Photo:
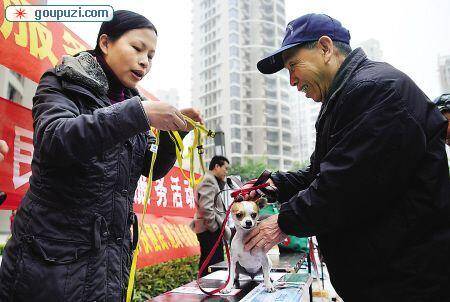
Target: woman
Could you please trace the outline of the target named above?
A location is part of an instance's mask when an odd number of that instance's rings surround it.
[[[66,56],[56,68],[47,71],[42,77],[33,100],[34,138],[34,150],[30,188],[22,201],[14,222],[12,237],[6,245],[0,275],[0,301],[124,301],[133,251],[137,243],[137,238],[131,238],[130,227],[137,234],[137,221],[133,209],[133,197],[140,175],[148,175],[151,155],[149,148],[149,126],[162,130],[190,130],[179,111],[168,104],[143,100],[134,87],[150,69],[156,46],[157,32],[152,23],[141,15],[127,11],[116,11],[112,20],[101,24],[95,51],[83,52],[74,57]],[[172,167],[175,161],[175,149],[167,134],[162,131],[154,173],[154,180],[163,177]],[[181,112],[197,121],[201,121],[199,113],[191,108]]]

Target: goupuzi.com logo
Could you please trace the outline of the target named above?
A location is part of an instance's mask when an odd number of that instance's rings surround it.
[[[111,20],[114,12],[112,6],[108,5],[10,5],[5,10],[5,16],[8,21],[13,22],[102,22]]]

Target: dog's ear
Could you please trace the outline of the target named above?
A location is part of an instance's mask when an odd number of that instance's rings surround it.
[[[261,197],[255,202],[258,206],[260,210],[261,209],[263,208],[267,205],[268,201],[267,198],[263,197]]]

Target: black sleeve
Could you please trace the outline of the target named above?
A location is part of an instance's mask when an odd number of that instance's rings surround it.
[[[140,100],[138,96],[132,98],[108,107],[97,109],[91,114],[81,114],[75,103],[62,91],[61,86],[56,77],[48,71],[41,79],[34,98],[32,112],[34,121],[35,145],[42,158],[49,158],[53,164],[65,166],[77,161],[84,161],[97,154],[101,153],[139,133],[149,130],[149,124]]]
[[[376,88],[371,84],[364,84],[355,89],[346,97],[350,105],[366,98],[379,97],[374,106],[367,108],[339,133],[331,136],[337,141],[332,144],[333,148],[325,155],[320,164],[320,172],[308,188],[299,192],[281,207],[278,223],[283,232],[301,237],[316,235],[354,226],[363,221],[368,222],[372,221],[383,211],[389,211],[389,202],[400,199],[415,165],[425,152],[426,144],[425,134],[420,126],[407,110],[404,101],[394,92]]]
[[[153,174],[153,180],[159,179],[163,177],[171,170],[174,165],[176,161],[176,155],[175,146],[173,142],[166,131],[160,131],[159,145],[157,155],[155,162]],[[144,165],[142,171],[142,176],[148,177],[151,163],[152,152],[150,150],[150,144],[146,149],[144,157]],[[181,138],[184,138],[189,132],[185,132],[179,131]]]
[[[311,166],[309,166],[303,170],[299,170],[295,172],[280,172],[280,171],[272,173],[271,178],[278,190],[277,200],[281,203],[289,201],[294,195],[300,191],[305,189],[309,186],[313,179],[311,170]],[[312,159],[314,155],[310,158]]]

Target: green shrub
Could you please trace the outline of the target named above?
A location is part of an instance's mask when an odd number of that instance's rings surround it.
[[[4,251],[5,244],[0,244],[0,255],[3,255],[3,251]]]
[[[138,270],[136,274],[136,281],[133,301],[137,302],[146,301],[151,298],[190,282],[196,279],[198,270],[199,255],[190,257],[178,259],[148,267]]]

